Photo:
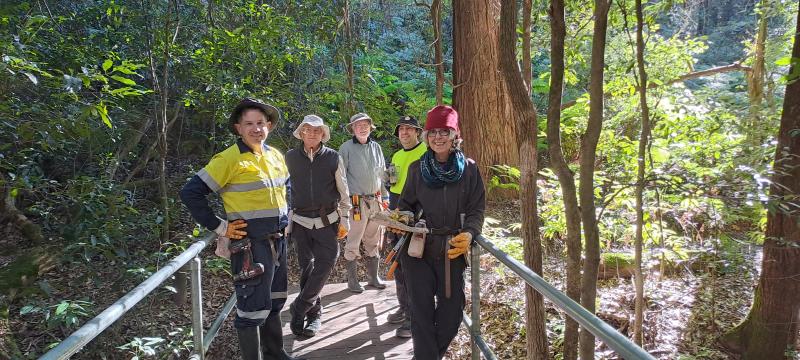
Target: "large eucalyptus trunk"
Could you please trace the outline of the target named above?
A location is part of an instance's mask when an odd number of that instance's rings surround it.
[[[564,158],[560,136],[561,104],[564,82],[564,48],[566,32],[564,0],[552,0],[550,7],[551,41],[551,82],[550,86],[547,116],[547,138],[551,167],[559,180],[565,209],[566,227],[567,264],[566,271],[566,294],[573,300],[580,303],[581,279],[581,240],[580,236],[581,222],[575,183],[573,174]],[[571,318],[567,316],[565,320],[564,342],[563,351],[564,360],[573,360],[577,359],[578,337],[578,323]]]
[[[453,66],[454,89],[453,104],[459,113],[462,134],[465,139],[464,148],[467,155],[474,159],[482,169],[482,177],[490,176],[489,166],[498,164],[519,165],[519,148],[516,140],[517,129],[507,89],[499,70],[500,64],[498,49],[499,8],[497,0],[454,0],[453,5],[453,49],[454,53]]]
[[[516,60],[516,16],[517,12],[515,0],[503,0],[501,12],[500,45],[500,62],[503,79],[508,88],[514,116],[518,126],[517,140],[520,145],[520,197],[525,265],[542,276],[542,248],[539,236],[537,210],[537,197],[536,176],[538,168],[536,143],[537,137],[537,116],[535,107],[528,93]],[[527,359],[548,359],[548,347],[546,331],[546,314],[542,295],[527,285],[526,290],[526,325]]]
[[[594,0],[594,28],[590,72],[590,107],[587,128],[582,138],[580,150],[580,209],[584,232],[586,249],[583,270],[581,297],[581,305],[593,314],[596,308],[597,280],[600,256],[599,241],[599,233],[596,216],[593,179],[597,145],[602,127],[604,103],[603,95],[604,79],[604,58],[606,43],[607,17],[610,5],[609,0]],[[594,360],[594,336],[588,331],[583,329],[580,334],[580,358],[584,360]]]
[[[754,296],[753,304],[746,319],[723,337],[722,342],[730,349],[742,355],[742,359],[791,359],[791,353],[800,350],[796,348],[800,315],[800,242],[800,136],[796,133],[800,126],[800,79],[794,78],[787,84],[775,156],[768,210],[761,275]],[[792,59],[800,59],[800,38],[796,37],[792,53]],[[796,74],[800,64],[796,60],[790,68],[789,74]],[[800,33],[800,9],[798,13],[797,33]]]

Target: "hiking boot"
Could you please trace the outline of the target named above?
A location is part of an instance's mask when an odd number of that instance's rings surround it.
[[[412,336],[410,325],[411,324],[407,321],[396,330],[395,335],[396,337],[403,338],[411,338]]]
[[[306,325],[303,331],[303,335],[308,337],[312,337],[316,335],[319,331],[321,327],[321,323],[320,316],[308,316],[308,320]]]
[[[379,260],[381,260],[377,257],[367,257],[366,262],[368,281],[367,286],[373,287],[377,289],[384,289],[387,287],[383,282],[378,276]]]
[[[352,292],[357,293],[361,293],[365,290],[358,281],[357,272],[357,264],[355,260],[347,261],[347,273],[348,289]]]
[[[398,309],[396,312],[392,313],[387,316],[387,322],[393,324],[399,324],[405,322],[406,319],[406,315],[403,309]]]
[[[291,319],[289,324],[291,332],[298,337],[304,333],[304,317],[297,314],[294,309],[294,304],[290,304],[290,309]]]

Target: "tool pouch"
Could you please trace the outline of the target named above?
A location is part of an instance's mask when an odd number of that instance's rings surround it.
[[[412,257],[418,258],[422,258],[424,250],[426,237],[424,233],[414,233],[411,238],[409,243],[408,250],[408,255]],[[424,219],[420,219],[415,225],[415,227],[420,227],[425,228],[426,224]]]

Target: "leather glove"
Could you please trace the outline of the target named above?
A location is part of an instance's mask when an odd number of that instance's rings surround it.
[[[399,229],[391,227],[386,227],[387,230],[392,233],[396,234],[400,236],[404,235],[406,231]]]
[[[230,242],[229,238],[222,236],[217,237],[216,245],[215,254],[220,257],[227,259],[230,259],[231,253],[229,249]]]
[[[231,222],[225,221],[227,220],[222,220],[219,226],[215,229],[215,233],[222,237],[226,237],[230,239],[237,240],[244,238],[247,234],[247,232],[243,230],[238,230],[247,227],[247,225],[245,221],[241,219],[238,219]]]
[[[341,239],[340,240],[345,238],[349,232],[350,226],[349,222],[349,218],[345,217],[340,217],[340,221],[339,223],[337,235],[337,239]]]
[[[449,244],[453,247],[448,251],[448,259],[454,259],[466,253],[468,249],[472,239],[472,234],[468,232],[462,232],[449,240]]]

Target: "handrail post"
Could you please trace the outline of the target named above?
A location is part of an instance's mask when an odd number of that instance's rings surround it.
[[[205,351],[203,341],[203,321],[201,275],[201,262],[200,258],[196,257],[191,262],[191,292],[193,339],[194,343],[193,346],[195,355],[198,355],[200,360],[204,360]]]
[[[471,360],[480,360],[480,353],[476,340],[481,333],[480,320],[480,247],[476,241],[471,242],[471,252],[470,256],[471,262],[471,314],[472,326],[470,327],[471,339]]]

